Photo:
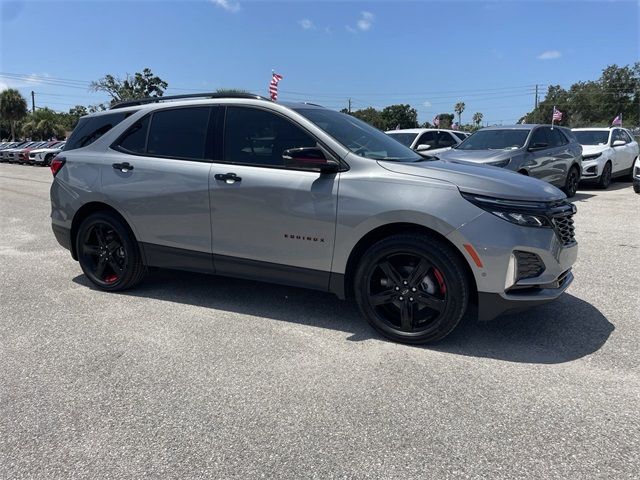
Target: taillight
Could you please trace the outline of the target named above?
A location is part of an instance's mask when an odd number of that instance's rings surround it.
[[[54,177],[56,176],[56,175],[64,165],[66,162],[66,158],[58,155],[52,159],[50,166],[50,168]]]

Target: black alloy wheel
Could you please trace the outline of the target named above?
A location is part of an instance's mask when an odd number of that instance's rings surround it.
[[[610,162],[606,162],[605,166],[598,182],[598,184],[599,188],[604,189],[608,188],[611,182],[612,174],[612,166]]]
[[[368,250],[356,274],[356,299],[361,311],[373,327],[384,335],[394,340],[407,343],[425,343],[435,341],[445,337],[456,327],[465,311],[469,295],[468,283],[459,260],[448,245],[437,239],[421,235],[397,235],[383,240]]]
[[[117,216],[109,212],[101,212],[90,216],[81,223],[76,239],[76,248],[79,262],[84,273],[95,285],[104,290],[115,291],[132,287],[143,278],[145,271],[137,244],[130,233]]]
[[[569,171],[565,182],[565,186],[563,189],[568,198],[574,197],[578,189],[578,185],[580,178],[580,174],[578,169],[576,166],[572,166]]]

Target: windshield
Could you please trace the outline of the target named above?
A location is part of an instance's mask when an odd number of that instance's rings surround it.
[[[352,116],[327,109],[311,108],[303,108],[295,110],[308,119],[356,155],[377,160],[383,160],[403,162],[421,161],[422,157],[376,128]]]
[[[455,148],[462,150],[497,150],[522,148],[525,144],[530,130],[522,129],[492,129],[490,130],[482,130],[478,131],[466,139]]]
[[[608,143],[609,131],[598,131],[594,130],[590,131],[575,131],[574,129],[573,133],[577,137],[578,141],[581,145],[605,145]]]
[[[407,147],[410,147],[413,143],[417,136],[417,134],[415,133],[387,133],[389,136],[398,141]]]

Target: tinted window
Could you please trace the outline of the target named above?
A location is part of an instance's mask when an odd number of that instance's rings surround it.
[[[422,157],[410,149],[392,139],[379,130],[352,116],[326,109],[316,108],[301,108],[295,110],[304,116],[346,148],[357,155],[375,160],[402,161],[423,161]]]
[[[466,150],[512,149],[521,148],[525,143],[530,131],[525,129],[489,129],[485,130],[480,130],[470,136],[464,141],[456,147],[457,149]]]
[[[430,145],[432,148],[437,145],[437,132],[431,131],[430,132],[426,132],[422,135],[417,143],[417,145]]]
[[[415,139],[417,135],[418,134],[412,133],[387,133],[390,137],[398,141],[404,145],[408,147],[410,147]]]
[[[623,138],[627,143],[630,143],[634,141],[627,131],[621,130]]]
[[[64,150],[66,151],[84,147],[89,145],[95,141],[134,112],[115,112],[113,113],[81,118],[66,143]]]
[[[452,147],[450,146],[458,145],[456,141],[450,133],[446,132],[438,132],[438,147],[441,148]]]
[[[559,128],[554,128],[552,129],[548,129],[547,133],[551,147],[555,147],[564,145],[568,143],[566,138],[560,130]]]
[[[240,107],[228,107],[226,115],[224,160],[228,162],[255,165],[283,166],[283,151],[291,148],[312,147],[316,146],[316,140],[300,128],[281,116],[259,109]]]
[[[118,146],[125,151],[136,153],[144,153],[146,150],[146,145],[148,128],[150,121],[150,117],[149,115],[134,123],[125,133],[121,138]]]
[[[547,147],[550,145],[550,141],[547,136],[547,130],[549,129],[543,128],[537,128],[533,134],[530,144],[531,147]]]
[[[459,132],[455,132],[454,135],[454,136],[458,137],[458,139],[462,141],[466,139],[467,137],[467,135],[463,133]]]
[[[152,114],[148,138],[147,151],[148,155],[199,160],[204,159],[210,108],[177,108],[157,111]]]
[[[618,129],[617,128],[614,132],[613,136],[613,140],[620,140],[625,142],[626,143],[627,143],[627,139],[622,130]]]

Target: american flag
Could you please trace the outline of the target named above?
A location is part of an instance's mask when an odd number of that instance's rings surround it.
[[[622,124],[622,114],[620,113],[613,119],[612,124],[613,125],[617,126],[621,126]]]
[[[554,106],[553,108],[553,112],[552,121],[561,121],[562,119],[562,112],[560,111]]]
[[[278,74],[274,72],[272,72],[272,78],[269,85],[269,91],[270,97],[272,101],[277,101],[278,93],[278,85],[279,81],[283,79],[283,76]]]
[[[436,115],[433,120],[433,125],[437,127],[438,127],[440,122],[439,118],[440,117]]]

